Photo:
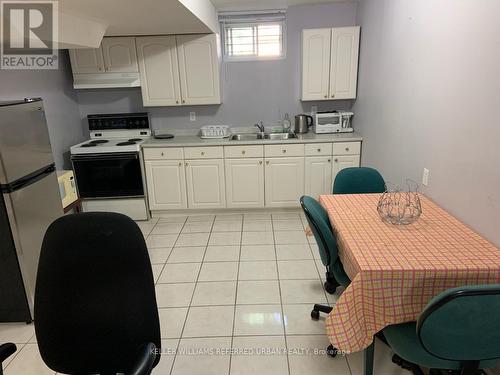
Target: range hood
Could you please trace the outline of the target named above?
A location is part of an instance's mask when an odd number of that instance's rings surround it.
[[[107,88],[116,88],[137,87],[141,87],[139,73],[98,73],[94,74],[73,74],[73,87],[76,89],[84,89]]]

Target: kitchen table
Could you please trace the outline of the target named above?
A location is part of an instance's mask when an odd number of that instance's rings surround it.
[[[348,352],[361,351],[372,343],[374,335],[386,326],[416,320],[430,299],[446,289],[463,285],[500,283],[500,253],[499,249],[426,197],[421,195],[422,214],[417,221],[409,225],[393,225],[384,223],[376,212],[380,194],[350,194],[346,195],[320,195],[320,202],[327,212],[339,246],[339,257],[351,282],[341,295],[325,322],[327,332],[331,344],[339,350]]]

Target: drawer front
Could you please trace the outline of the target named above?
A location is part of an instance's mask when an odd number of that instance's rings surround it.
[[[264,156],[264,149],[262,145],[250,145],[246,146],[224,146],[224,154],[226,158],[249,158],[260,157],[260,158]]]
[[[216,159],[223,158],[223,146],[211,146],[209,147],[188,147],[184,148],[185,159]]]
[[[144,160],[168,160],[183,159],[183,148],[173,148],[143,148],[144,156]]]
[[[265,157],[283,157],[304,156],[304,144],[283,144],[281,145],[265,145],[264,147]]]
[[[305,152],[306,156],[328,156],[332,155],[332,144],[330,143],[314,143],[310,144],[305,144]]]
[[[361,142],[339,142],[337,143],[333,143],[333,155],[356,155],[360,154],[361,148]]]

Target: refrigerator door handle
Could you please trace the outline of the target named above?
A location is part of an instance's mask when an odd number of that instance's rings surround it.
[[[9,184],[1,185],[1,193],[11,193],[18,190],[37,182],[55,171],[55,165],[54,163],[19,179]]]

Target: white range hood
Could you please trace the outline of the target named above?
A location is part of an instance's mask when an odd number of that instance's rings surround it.
[[[98,74],[73,74],[73,87],[76,89],[84,89],[107,88],[116,88],[141,87],[139,73],[100,73]]]

